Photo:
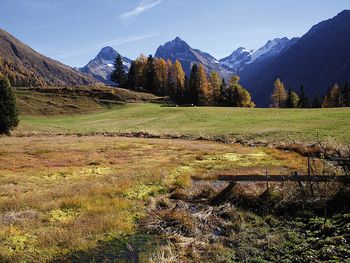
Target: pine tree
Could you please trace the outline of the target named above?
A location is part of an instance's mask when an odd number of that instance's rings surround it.
[[[147,57],[146,72],[146,78],[145,87],[144,87],[147,91],[158,94],[159,92],[157,85],[157,81],[156,68],[153,56],[151,55],[149,55],[148,59]]]
[[[0,74],[0,134],[10,134],[11,130],[18,126],[19,122],[18,115],[18,110],[16,104],[16,100],[11,87],[9,80],[5,77]]]
[[[278,77],[274,84],[275,88],[271,96],[272,100],[272,107],[277,108],[284,108],[287,98],[287,93],[284,85]]]
[[[128,80],[127,84],[128,88],[133,89],[131,90],[135,90],[137,86],[136,71],[136,65],[135,61],[132,61],[132,62],[129,69],[128,76]]]
[[[299,104],[297,105],[301,108],[309,108],[310,104],[309,106],[309,103],[307,96],[306,98],[305,91],[303,84],[300,88]]]
[[[110,79],[117,84],[118,87],[125,87],[127,82],[127,75],[120,55],[119,53],[114,62],[114,69],[111,75]]]
[[[320,108],[322,107],[322,103],[321,98],[317,95],[316,95],[313,100],[312,105],[313,108]]]
[[[350,107],[350,91],[348,82],[346,82],[342,90],[342,106],[345,107]]]
[[[198,66],[197,64],[193,64],[190,75],[189,84],[188,94],[188,98],[187,99],[189,103],[196,105],[198,105],[199,96],[198,95],[199,77],[198,70]]]
[[[223,78],[221,83],[220,90],[220,95],[218,103],[218,105],[222,106],[226,106],[227,104],[227,86],[224,78]]]

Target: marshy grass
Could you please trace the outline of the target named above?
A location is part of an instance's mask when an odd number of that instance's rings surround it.
[[[262,153],[262,149],[211,142],[109,137],[99,136],[82,137],[72,136],[40,136],[19,138],[11,137],[0,137],[0,261],[8,262],[47,262],[80,251],[90,251],[100,242],[136,232],[139,221],[145,217],[145,208],[149,205],[150,197],[161,195],[172,189],[190,187],[195,176],[204,179],[223,171],[234,173],[243,168],[248,173],[252,168],[261,171],[272,168],[277,171],[289,170],[296,165],[302,166],[305,160],[301,156],[297,156],[294,165],[290,166],[289,153],[277,152],[272,154],[268,151]],[[231,156],[239,156],[239,161]],[[175,217],[180,221],[182,215]]]

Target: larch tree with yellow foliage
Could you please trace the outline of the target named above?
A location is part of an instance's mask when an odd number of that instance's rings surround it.
[[[271,96],[272,101],[272,105],[270,105],[274,108],[284,108],[288,97],[285,87],[282,81],[279,78],[275,81],[274,86],[274,90]]]

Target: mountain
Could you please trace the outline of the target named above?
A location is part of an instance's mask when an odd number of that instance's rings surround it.
[[[90,61],[87,65],[79,69],[82,72],[89,75],[102,82],[108,84],[114,84],[110,80],[110,76],[114,68],[114,63],[115,59],[118,55],[118,52],[111,47],[107,46],[102,49],[94,59]],[[121,56],[126,71],[128,71],[132,61],[125,57]]]
[[[322,22],[314,26],[303,36],[286,50],[276,57],[261,64],[255,62],[250,65],[245,67],[240,73],[241,79],[241,83],[250,91],[254,101],[259,106],[265,107],[270,105],[270,95],[273,89],[273,83],[278,77],[285,83],[286,87],[298,91],[300,86],[304,85],[306,94],[311,100],[315,95],[323,96],[326,92],[333,84],[338,83],[342,84],[350,79],[350,10],[345,10],[333,18]]]
[[[177,36],[175,39],[166,43],[158,48],[155,54],[155,58],[162,58],[166,60],[170,59],[173,62],[179,60],[187,76],[189,76],[191,71],[192,65],[196,63],[199,64],[199,63],[203,64],[207,72],[216,71],[220,73],[224,77],[229,77],[233,72],[229,69],[224,67],[220,64],[218,60],[209,54],[193,48],[191,47],[184,41]]]
[[[248,50],[242,47],[239,48],[235,51],[229,56],[218,61],[221,63],[221,64],[236,72],[240,72],[242,70],[248,65],[253,63],[259,59],[267,59],[271,57],[276,57],[284,50],[296,42],[297,38],[290,40],[287,38],[276,38],[276,39],[268,41],[264,46],[256,50]]]
[[[71,68],[59,62],[42,55],[27,46],[4,30],[0,29],[0,72],[9,77],[11,83],[15,86],[66,86],[89,85],[97,83],[94,79]]]

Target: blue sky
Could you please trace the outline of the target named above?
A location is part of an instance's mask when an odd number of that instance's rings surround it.
[[[278,37],[288,37],[301,36],[309,30],[312,25],[334,16],[344,9],[350,9],[350,0],[344,0],[1,0],[0,28],[4,29],[36,50],[48,56],[71,66],[82,66],[95,56],[102,47],[110,45],[123,55],[133,59],[142,53],[146,54],[154,54],[159,45],[178,36],[185,40],[193,47],[209,53],[218,58],[225,57],[238,47],[242,46],[248,49],[254,49],[263,45],[270,39]]]

